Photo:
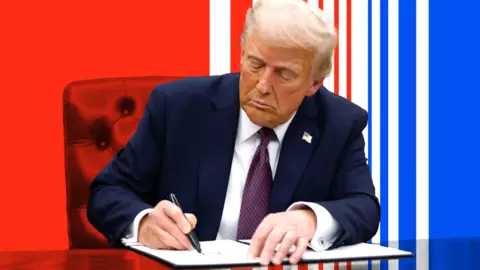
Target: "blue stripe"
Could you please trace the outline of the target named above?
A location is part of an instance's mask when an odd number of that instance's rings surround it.
[[[372,157],[372,114],[373,116],[372,107],[372,0],[368,0],[368,110],[369,114],[368,125],[368,151],[369,163],[370,173],[372,173],[372,166],[374,161]],[[372,270],[372,261],[368,260],[368,270]],[[369,244],[373,241],[369,240]]]
[[[415,255],[416,249],[415,241],[416,237],[416,0],[403,0],[399,2],[399,240],[400,238],[399,248],[403,250],[412,251]],[[399,269],[416,269],[415,259],[399,260]]]
[[[480,146],[478,142],[480,135],[479,105],[480,93],[478,84],[479,76],[478,65],[480,58],[478,51],[478,11],[480,7],[480,0],[462,0],[454,2],[443,0],[430,1],[430,64],[430,101],[430,132],[430,180],[429,184],[430,212],[429,220],[430,244],[430,269],[475,269],[471,266],[478,260],[478,254],[472,253],[476,250],[473,242],[468,246],[468,238],[480,237],[479,193],[480,187],[479,158]],[[465,249],[458,248],[463,241]],[[465,238],[460,240],[454,238]]]
[[[380,186],[381,222],[380,226],[381,228],[381,232],[380,236],[382,245],[388,245],[388,0],[381,0],[380,19],[380,97],[380,153],[381,157],[380,174],[381,181]],[[388,261],[385,260],[380,262],[382,270],[388,270]]]

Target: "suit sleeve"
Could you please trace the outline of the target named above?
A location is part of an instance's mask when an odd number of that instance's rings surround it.
[[[367,112],[363,111],[361,118],[356,121],[348,139],[340,159],[339,166],[336,172],[336,178],[331,190],[332,195],[331,200],[318,203],[328,210],[341,227],[341,233],[331,248],[337,247],[341,245],[345,245],[368,241],[374,236],[378,229],[380,217],[380,206],[377,198],[375,195],[375,189],[365,154],[365,144],[362,132],[366,126],[368,118]]]
[[[165,95],[156,89],[151,93],[136,131],[132,136],[124,148],[117,152],[109,164],[95,177],[90,186],[90,194],[87,209],[88,220],[97,230],[105,236],[111,245],[120,246],[120,239],[124,237],[130,225],[138,214],[145,209],[151,208],[157,203],[151,200],[152,194],[162,166],[162,153],[164,137],[165,113]]]

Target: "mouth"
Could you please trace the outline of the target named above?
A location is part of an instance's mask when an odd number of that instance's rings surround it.
[[[256,108],[264,110],[269,108],[272,107],[260,101],[256,100],[252,100],[252,103]]]

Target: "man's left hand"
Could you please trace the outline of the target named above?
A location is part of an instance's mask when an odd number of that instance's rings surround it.
[[[278,213],[268,215],[260,224],[252,237],[249,251],[249,255],[255,258],[260,257],[260,261],[262,265],[268,265],[271,261],[275,264],[280,264],[288,254],[291,248],[295,246],[295,251],[289,256],[289,262],[295,264],[300,260],[315,232],[316,228],[316,217],[314,212],[309,209],[301,209]],[[280,246],[276,252],[277,245]]]

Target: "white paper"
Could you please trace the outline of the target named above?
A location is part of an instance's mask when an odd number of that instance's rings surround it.
[[[213,265],[226,264],[259,263],[259,259],[248,260],[247,256],[249,245],[230,240],[217,240],[213,241],[200,241],[202,253],[199,253],[195,250],[156,250],[143,246],[132,246],[130,247],[170,262],[176,265]]]
[[[131,248],[169,262],[179,267],[210,265],[220,266],[224,265],[228,266],[232,265],[259,265],[260,259],[248,259],[247,256],[249,245],[230,240],[217,240],[213,241],[201,241],[202,253],[199,253],[195,250],[155,250],[141,245],[131,246]],[[340,247],[336,249],[318,252],[308,250],[303,254],[302,259],[311,262],[334,261],[346,261],[353,259],[370,260],[368,259],[381,257],[386,259],[390,257],[394,258],[411,256],[412,253],[396,249],[373,244],[363,243],[354,245]],[[288,263],[288,257],[283,261]]]

